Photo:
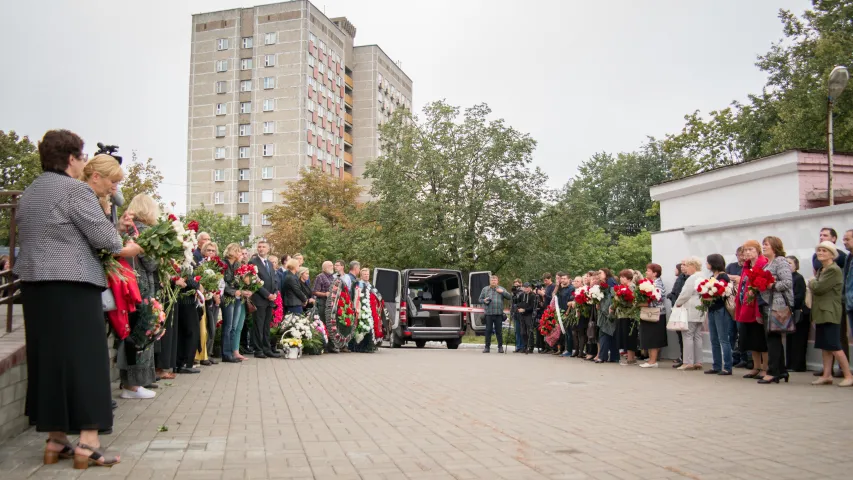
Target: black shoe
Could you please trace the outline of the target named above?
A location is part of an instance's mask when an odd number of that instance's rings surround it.
[[[499,345],[498,349],[498,353],[504,353],[503,347],[500,347]]]
[[[756,371],[756,373],[748,373],[744,375],[743,374],[743,378],[752,379],[756,378],[759,376],[760,372]]]
[[[200,373],[200,370],[195,368],[190,368],[182,367],[177,369],[176,373],[181,374],[196,374]]]
[[[777,376],[773,376],[770,380],[767,380],[763,379],[765,378],[759,379],[757,383],[762,384],[767,384],[774,383],[778,384],[783,378],[787,384],[789,380],[789,375],[787,372]]]
[[[213,358],[209,358],[209,360],[207,361],[209,361],[211,365],[215,365],[219,363]]]
[[[256,352],[258,353],[254,353],[255,358],[263,359],[268,357],[262,352]]]
[[[513,353],[526,353],[526,350],[519,349],[517,349],[513,351],[515,352]]]
[[[281,356],[281,354],[271,350],[269,351],[264,352],[264,355],[267,357],[276,358],[280,358]]]
[[[199,363],[203,366],[211,366],[212,364],[210,360],[203,360]]]
[[[739,362],[734,365],[734,368],[746,368],[747,366],[747,362],[743,361]]]
[[[484,353],[490,353],[490,349],[491,348],[487,347],[481,352]]]
[[[226,357],[222,359],[223,364],[224,363],[240,363],[243,361],[232,357]]]
[[[707,375],[719,374],[721,372],[718,370],[710,369],[703,372]]]
[[[243,346],[242,346],[240,347],[239,348],[239,353],[243,355],[250,355],[254,354],[254,350],[248,348]]]
[[[723,370],[718,373],[718,375],[723,376],[731,376],[732,374],[732,372],[731,371],[727,371]]]
[[[113,410],[117,408],[118,407],[118,403],[114,400],[112,400],[111,403],[111,407]]]
[[[677,360],[672,366],[673,369],[676,369],[683,365],[683,363],[681,360]]]

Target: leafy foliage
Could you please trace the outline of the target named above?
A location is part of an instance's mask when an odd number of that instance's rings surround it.
[[[134,197],[140,194],[146,194],[152,197],[156,201],[159,203],[163,200],[157,191],[164,178],[161,172],[153,162],[153,159],[149,158],[144,162],[139,161],[134,150],[130,164],[123,165],[126,174],[124,179],[121,184],[121,190],[125,200],[125,204],[117,210],[121,215]]]
[[[0,190],[23,190],[42,173],[40,161],[36,145],[30,141],[27,136],[21,137],[14,131],[5,132],[0,129]],[[0,244],[8,245],[10,214],[10,210],[2,209],[0,213]],[[0,203],[5,203],[9,201],[9,197],[0,198]]]
[[[207,210],[203,204],[198,208],[193,209],[187,212],[182,221],[186,223],[191,220],[196,220],[199,224],[199,232],[206,232],[210,234],[212,239],[218,244],[220,253],[223,254],[226,246],[231,243],[235,243],[248,242],[251,232],[251,227],[242,225],[239,218],[225,215],[208,209]]]

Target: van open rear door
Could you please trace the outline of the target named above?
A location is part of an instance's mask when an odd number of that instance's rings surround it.
[[[387,323],[383,326],[386,338],[392,346],[399,346],[402,342],[400,327],[401,293],[402,283],[401,271],[382,268],[375,268],[373,273],[374,285],[383,298],[389,317]]]
[[[482,272],[472,272],[469,274],[468,291],[468,304],[473,307],[484,307],[479,302],[479,296],[482,290],[490,284],[491,272],[486,271]],[[470,324],[473,331],[479,335],[485,335],[484,313],[471,313],[470,318]]]

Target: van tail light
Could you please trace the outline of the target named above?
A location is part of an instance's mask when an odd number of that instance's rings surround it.
[[[467,312],[461,312],[463,323],[467,320]],[[467,302],[463,302],[462,305],[463,308],[467,308],[468,307]]]
[[[400,323],[404,325],[407,324],[407,313],[406,302],[401,302],[400,305],[400,311],[399,315],[400,319]]]

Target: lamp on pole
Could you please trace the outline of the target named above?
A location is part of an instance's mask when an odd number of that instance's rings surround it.
[[[827,134],[828,152],[828,198],[830,206],[834,205],[833,152],[833,124],[832,113],[834,100],[844,91],[849,79],[849,74],[846,67],[840,66],[834,67],[829,76],[828,88],[829,92],[828,101],[828,130]]]

